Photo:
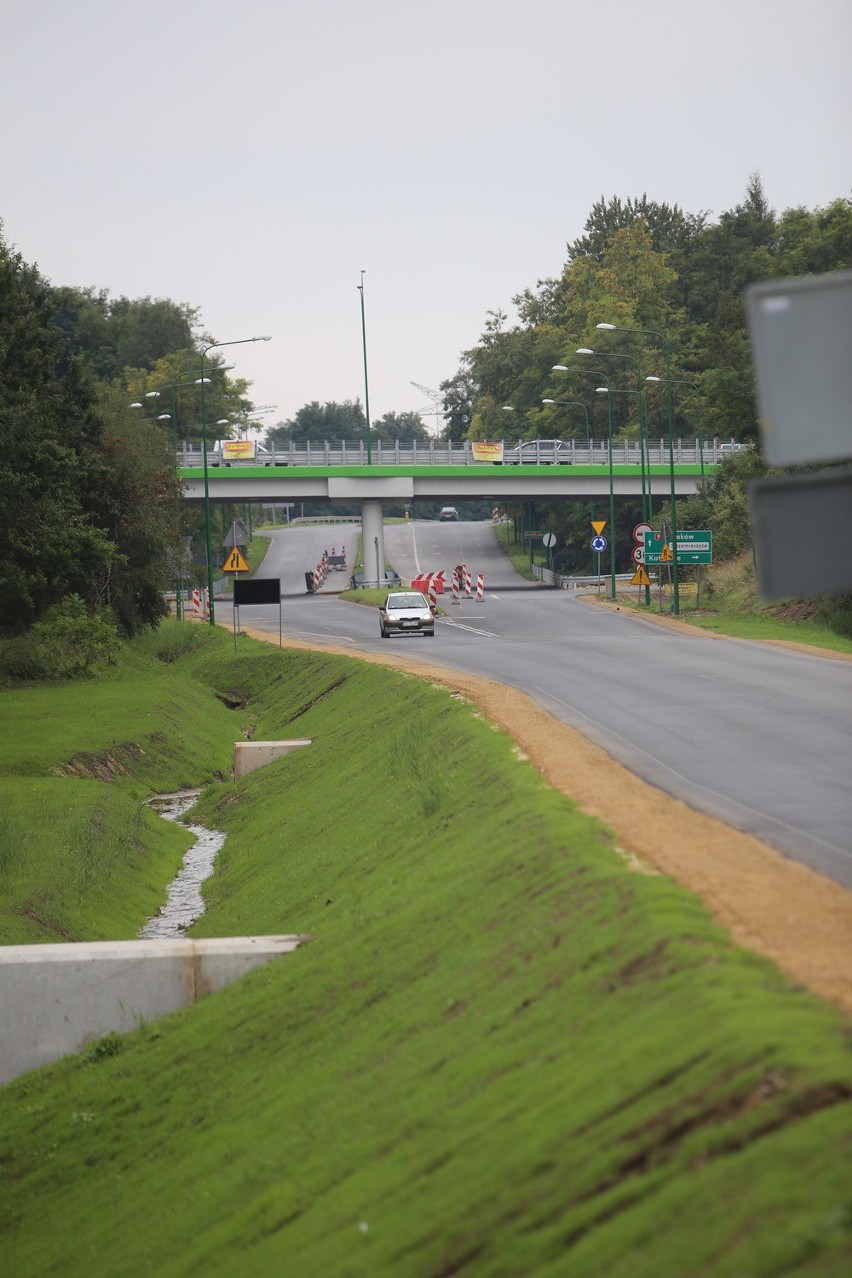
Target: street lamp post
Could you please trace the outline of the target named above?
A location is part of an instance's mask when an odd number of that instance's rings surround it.
[[[609,489],[610,539],[611,587],[610,599],[614,602],[616,598],[615,571],[615,549],[616,541],[613,468],[612,434],[611,392],[609,386],[596,388],[596,394],[605,393],[607,397],[607,429],[608,451]]]
[[[585,420],[587,436],[587,444],[591,447],[591,433],[590,420],[587,407],[582,401],[575,401],[557,400],[543,397],[541,403],[546,404],[570,407],[580,407],[583,411]]]
[[[671,380],[671,356],[668,340],[662,332],[647,328],[626,327],[600,321],[596,326],[597,330],[622,332],[656,337],[663,345],[666,373],[667,399],[667,416],[669,443],[669,460],[672,531],[673,612],[676,616],[680,613],[677,544],[677,525],[674,456]]]
[[[360,301],[362,332],[362,344],[364,369],[365,399],[366,438],[367,464],[371,466],[371,431],[369,401],[368,376],[365,317],[364,280],[365,271],[361,270],[361,284],[356,286],[360,294]]]
[[[649,520],[651,514],[650,485],[650,466],[645,464],[648,457],[648,430],[647,409],[642,391],[642,370],[639,360],[629,355],[618,352],[602,352],[587,348],[578,348],[576,354],[584,356],[593,356],[611,359],[624,359],[635,365],[639,398],[640,467],[641,497],[641,511],[643,520]]]
[[[696,435],[698,439],[701,476],[704,477],[703,437],[701,432],[700,417],[700,387],[696,383],[683,379],[671,379],[671,385],[681,385],[692,389],[696,394]],[[659,383],[662,379],[657,376],[645,376],[645,382],[654,383]]]
[[[206,556],[207,566],[207,584],[209,603],[209,624],[215,624],[215,616],[213,592],[213,574],[211,540],[209,485],[205,408],[205,384],[204,367],[207,354],[211,349],[241,344],[272,340],[270,336],[256,336],[248,339],[239,339],[235,341],[209,343],[202,348],[200,360],[200,377],[198,381],[201,386],[201,415],[203,466]]]

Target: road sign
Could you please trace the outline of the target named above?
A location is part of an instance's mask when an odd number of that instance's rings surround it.
[[[645,533],[654,531],[653,527],[649,524],[644,522],[636,525],[633,530],[633,538],[640,546],[644,546],[644,537]]]
[[[248,572],[248,566],[239,549],[235,547],[225,561],[223,567],[223,572]]]
[[[630,584],[640,586],[650,586],[651,582],[648,574],[644,567],[640,564],[632,578]]]
[[[606,520],[592,520],[591,524],[597,537],[598,536],[599,538],[606,526]]]
[[[677,536],[677,556],[679,565],[712,564],[712,532],[708,530],[679,530]],[[673,547],[671,539],[664,541],[662,533],[658,531],[645,533],[644,562],[649,565],[673,561]]]
[[[712,530],[678,530],[677,539],[677,556],[680,564],[712,564]]]
[[[554,546],[556,542],[556,538],[555,534],[548,532],[543,536],[542,541],[545,547],[550,548]]]
[[[607,549],[608,543],[607,539],[601,535],[597,535],[591,539],[591,547],[594,552],[601,553]]]
[[[632,549],[632,560],[638,564],[644,564],[645,560],[645,553],[644,546],[637,545]]]

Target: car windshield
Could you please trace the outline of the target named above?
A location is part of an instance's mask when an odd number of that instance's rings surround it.
[[[404,594],[389,596],[387,602],[387,608],[392,609],[411,609],[409,608],[421,609],[427,606],[424,597],[420,594]]]

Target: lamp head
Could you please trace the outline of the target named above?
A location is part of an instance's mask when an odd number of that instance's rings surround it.
[[[646,376],[644,380],[647,382],[657,383],[663,380],[658,376],[648,375],[650,376]]]
[[[595,354],[594,350],[587,348],[578,348],[575,353],[579,355],[589,356]]]
[[[606,330],[610,331],[614,330],[618,327],[613,324],[604,322],[596,323],[596,329],[601,330]]]
[[[552,366],[552,371],[568,371],[567,366],[561,364],[557,364]]]

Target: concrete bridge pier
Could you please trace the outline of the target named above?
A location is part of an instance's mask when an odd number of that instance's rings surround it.
[[[365,586],[384,586],[385,557],[383,533],[383,506],[381,500],[371,499],[362,501],[362,536]]]

